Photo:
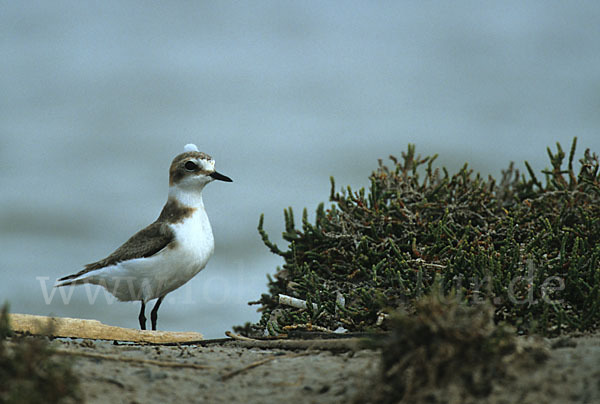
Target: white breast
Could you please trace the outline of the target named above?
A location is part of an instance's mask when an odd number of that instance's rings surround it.
[[[171,251],[182,263],[190,267],[191,277],[198,273],[206,264],[214,251],[214,240],[211,226],[204,207],[203,206],[196,209],[192,216],[185,219],[183,222],[170,225],[175,234],[175,244]]]
[[[161,281],[162,285],[156,285],[160,295],[165,294],[180,287],[201,271],[206,265],[214,250],[214,240],[210,223],[203,207],[197,209],[192,216],[187,218],[181,223],[170,225],[175,234],[174,244],[162,252],[161,262],[164,267],[157,280]]]

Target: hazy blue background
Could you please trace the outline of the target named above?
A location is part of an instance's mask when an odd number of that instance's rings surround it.
[[[378,159],[402,152],[410,141],[423,154],[441,153],[439,162],[454,170],[467,161],[480,173],[497,175],[512,159],[522,168],[526,159],[539,171],[548,165],[545,148],[559,140],[567,149],[573,136],[579,136],[579,157],[587,146],[600,153],[600,2],[503,1],[499,2],[402,2],[270,1],[266,2],[186,1],[160,2],[136,1],[3,1],[0,6],[0,300],[10,300],[13,312],[93,318],[114,325],[137,327],[138,303],[108,303],[102,289],[77,287],[67,305],[59,294],[44,299],[55,279],[107,255],[140,228],[154,221],[166,199],[168,165],[186,143],[193,142],[216,159],[218,170],[234,178],[234,183],[212,183],[205,191],[205,202],[215,233],[217,251],[205,270],[185,287],[171,294],[160,310],[159,329],[199,331],[216,338],[233,325],[258,318],[255,308],[245,305],[266,290],[266,276],[282,262],[263,247],[255,229],[261,212],[265,213],[267,229],[277,241],[283,227],[282,208],[292,205],[299,215],[305,205],[311,211],[329,196],[329,175],[335,175],[338,185],[364,186]],[[99,292],[93,305],[86,294]],[[37,277],[46,277],[45,290]]]

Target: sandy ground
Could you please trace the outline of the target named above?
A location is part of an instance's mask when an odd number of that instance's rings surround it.
[[[81,375],[82,389],[87,403],[151,403],[182,402],[230,403],[234,402],[255,403],[328,403],[349,402],[359,389],[366,388],[369,379],[377,373],[378,355],[375,351],[364,350],[335,353],[327,351],[295,351],[276,349],[245,348],[234,342],[203,346],[144,346],[129,344],[115,345],[111,342],[101,341],[59,339],[52,342],[53,346],[62,351],[67,350],[79,353],[124,358],[193,364],[203,368],[177,368],[137,362],[128,362],[73,355],[75,371]],[[237,374],[232,373],[263,360],[266,362]]]
[[[104,341],[56,339],[50,343],[65,356],[73,359],[76,372],[81,375],[82,389],[87,403],[149,403],[182,402],[230,403],[234,402],[257,403],[327,403],[352,402],[359,391],[368,391],[373,385],[372,381],[379,371],[379,352],[372,350],[352,350],[346,351],[277,349],[249,347],[237,341],[219,342],[206,345],[168,346],[120,344]],[[542,341],[549,358],[531,368],[508,363],[509,377],[495,384],[491,396],[475,401],[485,403],[600,403],[600,334],[590,334]]]
[[[545,341],[548,348],[549,358],[537,368],[518,368],[511,369],[511,379],[508,384],[496,385],[490,399],[490,403],[519,403],[523,404],[534,403],[600,403],[600,333],[573,337],[565,337]]]

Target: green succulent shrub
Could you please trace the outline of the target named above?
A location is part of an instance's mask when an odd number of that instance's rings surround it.
[[[370,176],[370,189],[336,191],[332,177],[329,209],[319,204],[314,223],[310,223],[305,208],[300,226],[296,227],[292,208],[284,210],[285,226],[283,238],[290,244],[283,250],[270,241],[260,217],[258,230],[265,245],[286,261],[268,281],[268,291],[258,301],[262,315],[260,323],[237,328],[244,333],[285,333],[285,327],[301,324],[353,331],[373,331],[386,327],[385,314],[399,307],[411,308],[419,297],[429,294],[434,287],[469,305],[489,301],[493,306],[493,319],[511,324],[521,333],[537,332],[546,335],[555,335],[565,331],[597,329],[600,323],[600,180],[598,155],[586,150],[575,168],[576,137],[567,157],[559,143],[555,153],[548,149],[551,167],[543,171],[540,180],[526,161],[527,174],[521,174],[511,163],[499,180],[475,174],[466,164],[454,175],[433,165],[437,156],[423,157],[416,155],[414,144],[397,159],[392,156],[390,166],[381,163]],[[290,307],[279,303],[280,294],[304,300],[307,308]]]

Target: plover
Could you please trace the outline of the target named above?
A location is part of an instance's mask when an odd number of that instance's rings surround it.
[[[84,269],[74,274],[58,279],[56,287],[88,283],[103,286],[118,299],[122,301],[141,301],[141,310],[138,318],[141,330],[146,330],[145,306],[148,301],[158,298],[151,312],[151,328],[156,331],[157,312],[165,296],[187,282],[205,267],[214,250],[214,240],[210,223],[203,204],[202,191],[207,184],[215,180],[231,182],[230,178],[214,170],[215,162],[210,156],[199,151],[195,145],[189,144],[184,147],[184,152],[173,159],[169,172],[169,190],[168,199],[157,220],[134,235],[121,246],[106,258],[84,266]]]

